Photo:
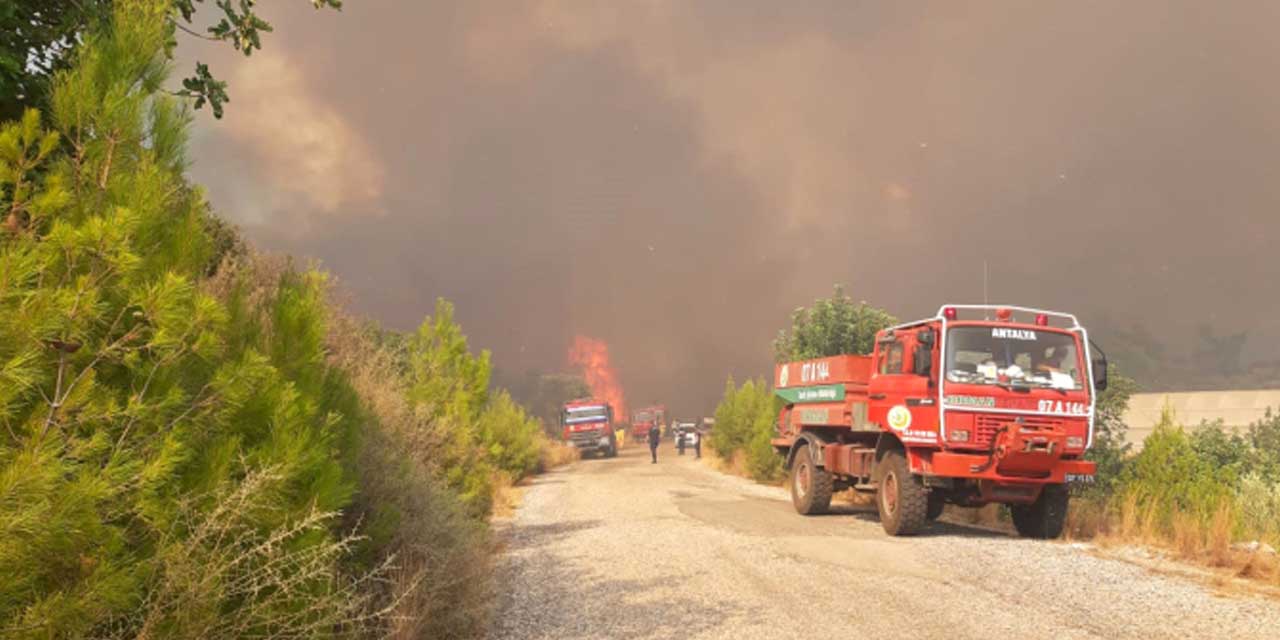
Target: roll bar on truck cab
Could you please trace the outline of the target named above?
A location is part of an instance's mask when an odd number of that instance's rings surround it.
[[[779,415],[775,450],[785,457],[795,509],[804,515],[826,512],[833,492],[849,488],[875,494],[883,528],[892,535],[914,534],[940,515],[944,505],[981,506],[990,503],[1009,503],[1015,527],[1023,537],[1056,538],[1063,529],[1069,497],[1068,482],[1092,480],[1096,465],[1082,458],[1092,443],[1097,395],[1107,387],[1105,354],[1091,345],[1086,329],[1070,314],[1020,307],[977,305],[945,305],[933,317],[880,330],[871,355],[844,355],[775,365],[775,392],[787,402]]]

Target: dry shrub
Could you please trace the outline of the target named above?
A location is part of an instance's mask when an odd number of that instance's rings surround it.
[[[492,513],[492,518],[504,519],[513,517],[523,495],[523,490],[513,482],[508,474],[501,472],[496,472],[492,482],[494,489],[494,493]]]
[[[270,470],[251,473],[235,486],[214,497],[213,507],[204,511],[192,500],[185,503],[180,520],[182,535],[166,536],[159,544],[160,572],[156,585],[132,617],[114,625],[122,637],[199,637],[210,638],[271,637],[361,637],[374,631],[388,620],[396,601],[377,601],[391,575],[390,562],[383,562],[356,579],[344,575],[340,568],[361,538],[352,535],[326,540],[338,514],[315,512],[266,532],[259,530],[255,515],[276,509],[272,502],[279,494],[282,477]],[[225,609],[234,604],[236,615],[225,615]],[[304,540],[325,539],[316,544],[301,544]]]
[[[1257,552],[1244,552],[1243,557],[1243,562],[1239,563],[1236,575],[1243,578],[1272,582],[1280,584],[1280,557],[1273,553]]]
[[[1138,505],[1138,498],[1136,494],[1130,492],[1120,501],[1119,512],[1119,524],[1116,533],[1121,539],[1133,539],[1138,537],[1140,529],[1140,515]]]
[[[1176,552],[1186,559],[1197,559],[1204,547],[1203,527],[1199,519],[1189,513],[1177,512],[1172,515],[1170,536],[1168,541]]]
[[[570,463],[580,458],[580,453],[578,449],[571,445],[544,437],[541,442],[539,467],[541,471],[547,471]]]
[[[1234,525],[1236,518],[1230,502],[1223,502],[1214,513],[1208,524],[1204,537],[1204,545],[1214,566],[1230,566],[1234,556],[1232,546]]]
[[[1084,498],[1072,499],[1067,516],[1065,531],[1065,537],[1070,540],[1093,540],[1107,535],[1110,531],[1112,514],[1106,502]]]
[[[963,507],[949,504],[944,507],[943,516],[950,521],[991,528],[1001,528],[1009,525],[1004,505],[992,503],[979,507]]]
[[[334,312],[327,341],[331,364],[345,371],[369,413],[357,465],[361,482],[349,519],[364,519],[371,539],[362,549],[366,562],[375,563],[395,557],[395,569],[380,600],[395,603],[385,635],[390,638],[482,637],[492,601],[492,549],[486,523],[470,516],[458,496],[441,480],[445,471],[436,467],[440,451],[449,437],[447,426],[430,423],[406,401],[405,384],[392,347],[379,343],[376,329]]]
[[[866,507],[875,505],[875,493],[862,492],[852,489],[848,489],[838,493],[835,497],[853,506]]]

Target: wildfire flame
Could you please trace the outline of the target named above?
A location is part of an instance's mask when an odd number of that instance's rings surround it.
[[[608,402],[612,407],[616,420],[625,420],[628,415],[626,407],[625,397],[615,369],[611,364],[607,343],[601,340],[579,335],[575,337],[568,355],[571,363],[581,368],[586,383],[590,387],[595,398]]]

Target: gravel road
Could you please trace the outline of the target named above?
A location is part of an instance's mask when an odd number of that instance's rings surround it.
[[[1159,575],[1129,563],[1100,558],[1072,545],[1024,540],[982,530],[940,523],[922,537],[890,538],[883,533],[873,512],[849,507],[833,515],[806,518],[793,512],[787,491],[714,472],[664,446],[657,466],[649,463],[647,451],[631,448],[615,459],[589,459],[540,477],[530,486],[506,532],[507,549],[500,566],[500,596],[492,636],[497,638],[614,639],[651,638],[731,638],[735,640],[838,637],[921,638],[1280,638],[1280,603],[1256,597],[1224,596],[1187,579]]]

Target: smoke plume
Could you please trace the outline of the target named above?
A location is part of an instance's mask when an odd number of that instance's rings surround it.
[[[1247,331],[1249,357],[1276,357],[1279,263],[1271,253],[1280,221],[1280,182],[1270,176],[1280,157],[1280,40],[1273,36],[1280,5],[1266,2],[874,3],[683,2],[676,0],[614,3],[545,0],[533,2],[349,2],[342,13],[315,12],[305,3],[276,3],[262,9],[278,28],[265,43],[266,63],[184,41],[180,50],[233,80],[226,119],[199,118],[193,177],[208,186],[215,205],[263,247],[317,257],[346,285],[358,309],[401,329],[415,325],[440,295],[452,299],[474,344],[491,348],[498,367],[558,370],[578,334],[607,341],[620,381],[638,404],[666,403],[681,420],[709,414],[728,374],[742,378],[768,373],[769,342],[793,310],[842,283],[850,293],[905,318],[931,314],[943,303],[981,301],[983,264],[989,265],[991,300],[1074,311],[1085,321],[1124,327],[1139,322],[1166,344],[1195,338],[1195,325],[1211,322],[1223,335]]]

